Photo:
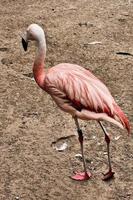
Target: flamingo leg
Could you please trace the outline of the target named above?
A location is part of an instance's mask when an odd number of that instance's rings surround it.
[[[110,139],[108,134],[106,130],[101,121],[99,121],[99,123],[103,131],[105,136],[105,140],[107,145],[107,151],[108,159],[109,171],[106,173],[102,175],[104,175],[103,180],[105,181],[110,179],[114,177],[114,171],[113,173],[111,165],[110,152]]]
[[[77,118],[74,118],[77,129],[78,135],[78,139],[80,144],[82,157],[83,164],[84,172],[79,172],[75,173],[75,175],[71,177],[72,179],[80,181],[87,180],[90,178],[91,174],[90,172],[87,172],[85,159],[84,155],[83,144],[83,135],[82,131],[79,126],[79,124]]]

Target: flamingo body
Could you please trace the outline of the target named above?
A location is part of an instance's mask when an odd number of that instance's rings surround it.
[[[125,115],[118,105],[117,105],[115,101],[111,95],[107,87],[96,77],[88,70],[84,68],[77,65],[67,63],[63,63],[49,69],[48,73],[46,74],[43,89],[50,94],[58,106],[64,111],[69,113],[73,116],[76,116],[81,119],[88,120],[105,120],[113,123],[121,127],[125,127],[129,132],[129,124],[127,119]]]

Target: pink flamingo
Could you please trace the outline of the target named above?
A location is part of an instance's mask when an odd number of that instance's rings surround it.
[[[110,156],[110,152],[109,148],[110,140],[109,136],[106,130],[101,121],[105,120],[114,124],[121,128],[126,128],[129,134],[130,130],[129,122],[127,118],[123,112],[117,104],[111,95],[107,87],[96,77],[88,70],[78,65],[65,63],[59,64],[51,68],[47,72],[44,68],[44,64],[46,53],[46,44],[45,35],[43,29],[39,25],[35,24],[31,24],[27,29],[22,39],[22,44],[25,51],[27,51],[28,41],[35,40],[37,44],[38,49],[36,57],[34,63],[33,68],[33,72],[36,83],[45,91],[50,94],[53,99],[56,103],[62,110],[71,114],[75,122],[77,129],[78,137],[81,149],[83,164],[84,172],[75,173],[72,177],[72,179],[77,180],[87,180],[91,177],[91,173],[87,171],[86,166],[83,149],[83,134],[78,122],[78,118],[84,120],[97,120],[104,133],[107,146],[108,162],[109,168],[108,172],[104,174],[103,180],[107,180],[113,177],[114,173],[112,170]]]

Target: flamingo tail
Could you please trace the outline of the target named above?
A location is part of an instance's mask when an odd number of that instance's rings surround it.
[[[128,118],[126,116],[119,106],[116,104],[114,105],[115,111],[115,113],[117,117],[118,117],[120,121],[124,128],[125,127],[127,130],[129,135],[130,133],[130,126]]]

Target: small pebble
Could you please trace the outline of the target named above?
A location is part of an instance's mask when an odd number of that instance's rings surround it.
[[[118,140],[120,140],[118,139],[122,136],[117,136],[113,139]]]
[[[79,159],[82,159],[82,155],[80,154],[76,154],[75,157]]]

